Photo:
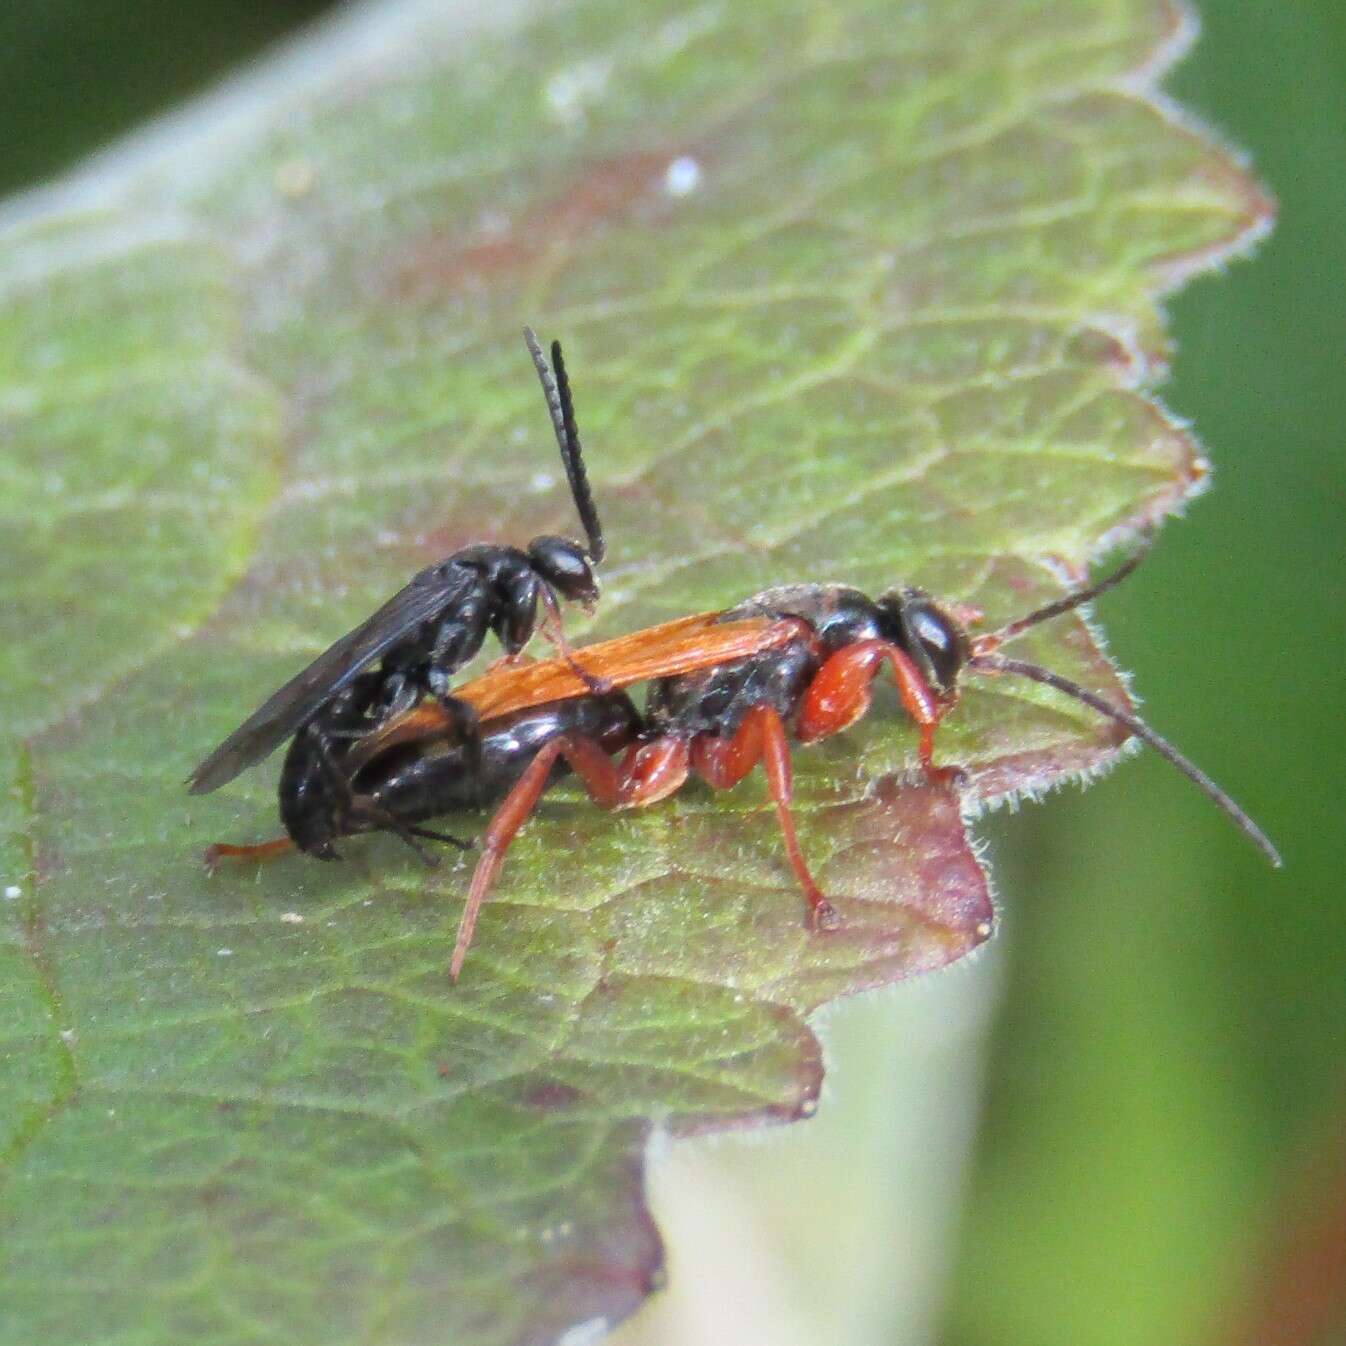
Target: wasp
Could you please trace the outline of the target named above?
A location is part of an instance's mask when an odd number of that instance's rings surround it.
[[[570,657],[496,670],[455,689],[454,701],[468,708],[476,730],[470,740],[459,731],[461,720],[435,699],[376,724],[369,717],[369,704],[382,696],[381,674],[373,669],[358,676],[326,704],[312,731],[295,736],[281,769],[278,807],[287,836],[255,845],[215,844],[206,854],[212,866],[222,858],[264,859],[296,849],[322,859],[340,859],[334,843],[342,837],[375,830],[395,833],[433,864],[420,840],[434,840],[467,849],[465,840],[420,826],[426,819],[452,810],[497,802],[550,736],[569,731],[591,734],[595,722],[627,724],[634,742],[637,721],[621,689],[655,676],[688,671],[763,650],[793,637],[793,627],[764,617],[725,622],[719,613],[697,615],[572,651]],[[598,736],[612,743],[614,729]]]
[[[331,777],[334,736],[353,736],[432,697],[469,747],[475,742],[475,710],[449,692],[451,677],[480,651],[488,632],[493,630],[508,656],[516,656],[532,639],[542,607],[553,621],[557,643],[566,652],[559,602],[575,600],[591,611],[601,592],[595,570],[605,555],[604,537],[584,464],[570,386],[559,341],[552,343],[550,367],[531,327],[524,329],[525,341],[540,380],[586,543],[550,534],[537,537],[524,548],[495,544],[473,544],[424,569],[380,608],[279,689],[197,766],[187,781],[193,795],[211,792],[261,760],[292,735],[309,741],[286,762],[293,794]],[[377,677],[367,674],[378,661]]]
[[[791,743],[809,744],[843,731],[868,712],[875,678],[888,667],[906,713],[919,728],[918,761],[932,782],[958,782],[963,772],[935,761],[935,730],[956,704],[964,675],[1021,676],[1075,699],[1151,746],[1206,793],[1276,866],[1281,858],[1266,834],[1216,783],[1136,715],[1045,667],[1004,656],[1000,649],[1027,630],[1095,599],[1133,573],[1150,545],[1149,537],[1117,571],[986,634],[970,634],[976,612],[940,602],[918,587],[893,589],[875,599],[845,586],[804,584],[766,589],[733,608],[575,652],[592,672],[602,667],[606,681],[651,681],[642,714],[622,690],[596,694],[563,659],[493,673],[458,691],[481,710],[490,765],[478,772],[446,732],[443,711],[431,702],[388,722],[358,744],[349,761],[359,810],[340,815],[340,829],[374,830],[371,807],[404,826],[494,795],[503,799],[483,834],[450,968],[456,979],[471,941],[478,913],[500,870],[508,847],[551,783],[569,769],[599,805],[609,808],[647,807],[679,790],[693,773],[715,789],[730,789],[761,764],[778,817],[786,855],[804,894],[812,928],[826,932],[839,926],[840,916],[811,873],[794,825]],[[669,642],[669,627],[679,628],[680,641]],[[732,645],[718,632],[738,632]]]

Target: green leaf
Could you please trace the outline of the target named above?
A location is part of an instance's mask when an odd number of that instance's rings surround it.
[[[599,632],[717,607],[782,580],[917,583],[1001,619],[1056,591],[1111,539],[1179,507],[1206,474],[1190,438],[1146,395],[1165,353],[1155,293],[1264,226],[1270,207],[1229,158],[1169,118],[1145,92],[1182,26],[1167,4],[1071,0],[908,7],[792,1],[700,7],[582,0],[470,18],[409,5],[368,12],[0,221],[0,432],[5,444],[0,673],[8,694],[0,827],[1,1136],[6,1147],[0,1342],[545,1342],[631,1312],[661,1277],[661,1249],[641,1196],[647,1137],[808,1115],[823,1069],[805,1014],[828,999],[952,962],[990,933],[990,895],[951,792],[906,782],[915,739],[887,696],[861,726],[798,757],[802,841],[847,923],[834,937],[810,936],[760,785],[713,798],[702,790],[616,820],[560,789],[519,839],[457,988],[444,975],[467,872],[450,864],[430,877],[386,838],[349,845],[350,863],[203,873],[204,843],[271,832],[274,764],[201,801],[185,797],[181,778],[265,694],[425,563],[468,541],[573,527],[518,327],[563,337],[612,551]],[[973,771],[972,803],[1044,786],[1108,760],[1116,735],[1042,691],[971,685],[940,746]],[[1061,623],[1025,648],[1118,698],[1125,694],[1082,624]]]

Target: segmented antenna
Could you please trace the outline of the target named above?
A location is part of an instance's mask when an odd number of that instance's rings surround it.
[[[974,638],[974,651],[990,652],[1030,628],[1089,602],[1120,584],[1134,572],[1150,551],[1154,538],[1153,529],[1148,529],[1143,533],[1136,552],[1113,573],[1082,589],[1074,591],[1055,601],[1039,608],[997,630]]]
[[[1280,867],[1283,860],[1273,843],[1247,813],[1205,773],[1142,720],[1067,678],[1038,665],[993,654],[974,654],[967,666],[987,673],[1016,675],[1050,687],[1071,697],[1126,728],[1130,733],[1145,742],[1188,778],[1223,810],[1239,828],[1264,854],[1273,866]],[[1104,585],[1115,582],[1116,577],[1111,577]]]
[[[541,382],[575,504],[587,538],[589,559],[595,564],[600,563],[605,555],[605,545],[601,525],[583,461],[581,444],[573,406],[573,401],[559,341],[553,341],[549,366],[533,329],[527,326],[523,329],[526,343]]]

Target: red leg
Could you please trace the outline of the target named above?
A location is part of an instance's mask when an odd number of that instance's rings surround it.
[[[726,789],[741,781],[758,762],[762,762],[776,809],[788,859],[802,887],[810,910],[810,924],[822,932],[837,929],[841,916],[823,894],[809,870],[797,837],[791,809],[793,786],[790,753],[784,725],[778,713],[767,705],[757,705],[748,711],[732,739],[703,736],[693,743],[693,762],[697,770],[713,788]]]
[[[690,769],[689,743],[684,739],[664,738],[633,747],[626,755],[620,769],[620,800],[618,808],[643,807],[660,801],[674,793],[685,783]]]
[[[823,931],[835,930],[840,924],[839,913],[823,894],[811,875],[798,840],[790,807],[793,791],[792,769],[789,746],[779,713],[768,707],[758,707],[761,713],[763,760],[769,788],[775,803],[788,858],[804,890],[814,928]]]
[[[762,760],[763,752],[760,714],[767,707],[755,706],[746,713],[736,733],[730,738],[702,735],[693,740],[691,752],[692,766],[701,777],[716,790],[731,789],[743,780]]]
[[[949,772],[933,765],[934,733],[948,708],[907,653],[896,645],[880,640],[864,640],[842,649],[827,659],[809,687],[801,706],[796,733],[801,742],[810,742],[841,731],[861,717],[870,707],[872,682],[885,660],[890,664],[904,708],[920,729],[919,760],[928,777],[938,780],[946,778]]]
[[[239,845],[224,843],[216,843],[209,846],[204,853],[203,859],[208,869],[214,871],[221,859],[227,858],[263,862],[288,853],[295,848],[293,840],[287,836],[266,842],[249,845]]]
[[[611,810],[624,803],[624,775],[596,741],[576,735],[563,735],[546,744],[532,760],[492,818],[482,838],[482,853],[473,874],[450,965],[451,978],[457,980],[469,947],[481,907],[501,869],[508,848],[546,790],[552,770],[558,759],[564,758],[596,803]]]

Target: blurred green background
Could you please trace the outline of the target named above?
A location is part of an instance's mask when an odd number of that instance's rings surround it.
[[[1313,1346],[1346,1341],[1346,935],[1338,846],[1346,694],[1340,630],[1346,611],[1346,476],[1340,444],[1346,429],[1346,9],[1339,0],[1206,0],[1202,39],[1166,85],[1170,95],[1243,148],[1281,204],[1278,227],[1253,261],[1196,282],[1171,302],[1175,357],[1164,400],[1193,423],[1217,465],[1214,489],[1171,527],[1138,578],[1102,606],[1112,650],[1134,676],[1152,720],[1233,791],[1279,842],[1288,864],[1276,875],[1186,783],[1153,759],[1131,760],[1100,786],[989,824],[1004,918],[999,948],[986,965],[902,1006],[905,1027],[936,1020],[968,987],[1002,996],[992,1015],[971,1012],[979,1083],[955,1095],[983,1107],[966,1190],[944,1193],[952,1255],[937,1313],[902,1312],[900,1284],[885,1279],[886,1236],[855,1230],[857,1203],[886,1190],[862,1172],[841,1183],[847,1156],[820,1157],[829,1133],[773,1147],[751,1163],[802,1183],[810,1230],[848,1221],[875,1303],[852,1315],[855,1342],[943,1341],[950,1346],[1183,1343]],[[162,0],[114,9],[79,0],[0,12],[0,189],[31,185],[199,86],[326,6],[318,1]],[[880,1005],[836,1015],[833,1037],[846,1070],[832,1092],[896,1151],[900,1127],[875,1080],[894,1065]],[[887,1212],[892,1229],[923,1238],[935,1216],[906,1209]],[[670,1329],[654,1322],[640,1331],[664,1342]]]

